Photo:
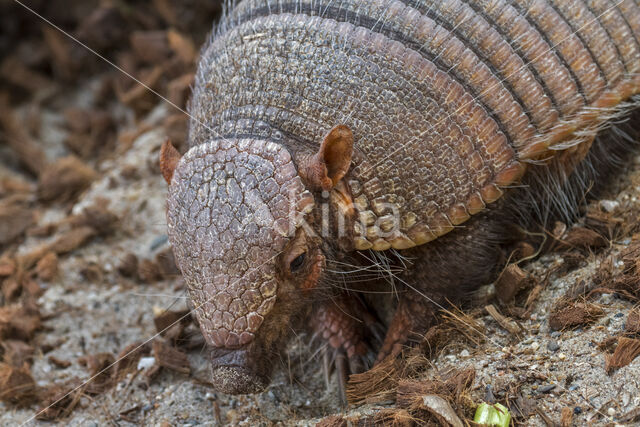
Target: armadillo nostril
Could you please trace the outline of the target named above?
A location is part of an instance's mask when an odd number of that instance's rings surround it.
[[[210,359],[213,367],[222,366],[230,366],[235,365],[242,366],[246,365],[248,361],[246,349],[233,349],[221,347],[213,347],[210,352]]]

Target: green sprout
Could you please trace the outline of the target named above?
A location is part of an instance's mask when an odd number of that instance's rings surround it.
[[[487,425],[487,426],[506,427],[510,426],[511,415],[508,409],[504,406],[498,403],[492,405],[485,403],[481,403],[477,409],[474,418],[475,423]]]

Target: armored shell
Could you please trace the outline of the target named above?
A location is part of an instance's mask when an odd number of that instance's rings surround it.
[[[473,0],[381,0],[365,1],[299,0],[293,1],[245,0],[231,10],[202,54],[191,109],[190,144],[197,145],[212,139],[254,135],[285,145],[294,153],[297,147],[317,147],[324,133],[336,124],[347,124],[354,132],[355,151],[348,184],[359,219],[353,225],[352,241],[355,249],[403,249],[426,243],[450,231],[502,195],[502,189],[520,178],[527,164],[565,152],[567,172],[584,156],[597,130],[629,105],[624,102],[640,90],[640,6],[633,0]]]

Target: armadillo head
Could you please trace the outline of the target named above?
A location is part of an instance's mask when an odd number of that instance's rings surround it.
[[[292,327],[308,310],[310,294],[320,279],[324,266],[322,240],[309,224],[314,205],[313,191],[332,182],[336,168],[331,163],[336,150],[326,149],[313,156],[300,156],[305,166],[296,165],[290,152],[282,145],[258,139],[221,139],[193,147],[182,158],[169,143],[164,145],[161,154],[161,169],[170,185],[167,204],[168,233],[178,266],[182,271],[204,337],[211,350],[212,382],[219,391],[236,394],[259,392],[268,385],[272,366],[285,345]],[[344,127],[332,130],[344,135],[337,140],[348,142],[347,168],[350,161],[352,140],[350,131]],[[344,142],[330,146],[344,148]]]

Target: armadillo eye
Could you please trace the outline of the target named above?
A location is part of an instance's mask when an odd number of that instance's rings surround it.
[[[290,266],[289,266],[292,273],[298,270],[303,264],[305,259],[306,253],[302,253],[291,261]]]

